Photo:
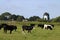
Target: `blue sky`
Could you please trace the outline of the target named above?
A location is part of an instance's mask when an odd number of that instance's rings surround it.
[[[44,13],[47,12],[50,14],[50,18],[54,18],[58,16],[60,16],[60,0],[0,0],[0,14],[4,13],[5,12],[10,12],[12,14],[21,15],[28,18],[28,17],[33,16],[38,16],[42,18]]]

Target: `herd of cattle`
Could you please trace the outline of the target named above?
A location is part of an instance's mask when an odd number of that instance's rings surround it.
[[[5,24],[4,22],[4,24],[0,24],[0,31],[3,27],[3,29],[6,34],[9,29],[10,33],[11,34],[14,29],[16,32],[17,26]],[[26,25],[22,25],[22,31],[23,31],[27,30],[29,34],[29,31],[31,34],[31,30],[35,27],[35,24],[30,24],[30,26]],[[46,25],[48,24],[38,24],[38,28],[39,27],[43,29],[47,29],[48,31],[48,29],[52,30],[54,27],[54,25],[52,24]]]

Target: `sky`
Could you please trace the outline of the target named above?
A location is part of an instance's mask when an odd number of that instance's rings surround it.
[[[47,12],[50,14],[50,18],[54,18],[60,16],[60,0],[0,0],[0,14],[4,13],[5,12],[10,12],[12,14],[21,15],[25,17],[26,18],[28,18],[32,16],[38,16],[42,18],[44,13]]]

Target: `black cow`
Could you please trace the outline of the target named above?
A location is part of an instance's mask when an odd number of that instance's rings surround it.
[[[16,32],[17,27],[13,25],[2,24],[3,28],[4,28],[4,32],[7,33],[7,30],[10,30],[10,35],[14,29]]]
[[[44,24],[38,24],[38,27],[41,27],[43,29],[44,28]]]
[[[31,34],[31,31],[35,25],[36,24],[30,24],[30,26],[24,25],[22,27],[23,32],[25,30],[27,30],[29,34],[29,31]]]

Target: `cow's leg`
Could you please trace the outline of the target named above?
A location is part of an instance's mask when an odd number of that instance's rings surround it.
[[[22,30],[23,31],[25,31],[24,27]]]
[[[28,32],[29,34],[29,29]]]
[[[47,27],[44,27],[44,29],[47,29]]]
[[[44,26],[44,29],[46,29],[46,26]]]
[[[7,33],[7,28],[4,28],[4,32]]]
[[[13,29],[16,31],[18,29]]]
[[[48,26],[46,29],[48,30]]]
[[[31,29],[30,32],[31,34]]]
[[[28,30],[28,34],[30,32],[31,34],[31,30]]]
[[[10,30],[10,35],[12,32],[12,30]]]
[[[16,29],[15,30],[16,32]]]
[[[23,30],[24,32],[24,29]]]
[[[5,33],[7,33],[7,30],[4,30]]]

